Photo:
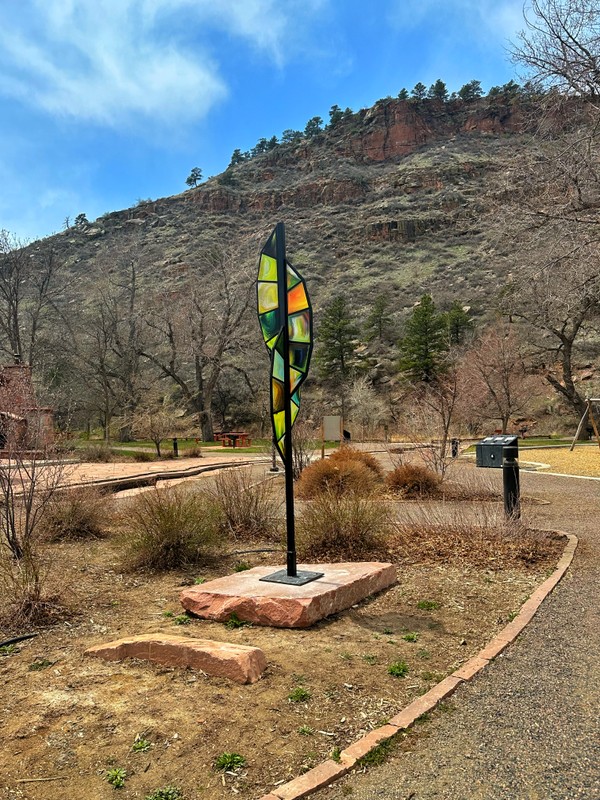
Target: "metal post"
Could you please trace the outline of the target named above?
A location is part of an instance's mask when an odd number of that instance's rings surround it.
[[[502,467],[503,475],[504,510],[507,518],[520,519],[520,484],[519,479],[518,446],[505,446],[503,449]]]
[[[178,439],[174,436],[172,440],[174,458],[178,458]]]
[[[277,465],[276,456],[276,448],[274,444],[272,444],[271,452],[272,460],[272,465],[269,471],[275,473],[279,472],[279,469]]]
[[[292,578],[297,576],[295,536],[292,449],[292,427],[290,381],[289,346],[288,311],[287,274],[285,252],[285,226],[281,222],[276,225],[276,251],[279,307],[279,313],[282,324],[282,340],[284,373],[283,377],[284,389],[284,412],[285,426],[284,445],[285,459],[284,463],[285,477],[287,551],[287,575]]]

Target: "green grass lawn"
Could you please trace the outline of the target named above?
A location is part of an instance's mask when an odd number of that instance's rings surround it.
[[[552,446],[557,446],[570,444],[572,442],[572,438],[558,437],[533,437],[519,438],[518,444],[520,449],[531,447]],[[472,445],[463,452],[470,453],[475,453],[475,445]]]

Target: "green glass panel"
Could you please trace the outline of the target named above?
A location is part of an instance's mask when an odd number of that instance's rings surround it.
[[[277,283],[260,282],[258,286],[258,306],[259,314],[262,314],[278,307],[278,298]]]
[[[301,282],[301,279],[292,266],[288,262],[287,267],[287,286],[288,290],[292,288]]]
[[[291,403],[291,418],[292,426],[293,426],[297,416],[299,412],[299,408],[295,403]]]
[[[288,328],[290,341],[295,342],[310,342],[310,311],[306,310],[299,313],[290,315],[288,318]]]
[[[261,314],[259,318],[265,341],[270,350],[275,342],[271,340],[276,339],[276,338],[280,331],[279,310],[277,310]]]
[[[277,379],[283,383],[284,379],[284,360],[276,348],[273,352],[273,378]]]
[[[276,259],[269,256],[263,253],[260,260],[258,279],[260,281],[277,282],[277,264]]]

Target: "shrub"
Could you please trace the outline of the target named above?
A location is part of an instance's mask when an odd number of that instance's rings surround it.
[[[334,561],[349,560],[359,560],[384,555],[387,551],[386,539],[391,530],[388,508],[382,503],[354,495],[345,497],[329,492],[318,496],[314,501],[306,506],[299,521],[299,541],[303,560],[313,560],[326,559]]]
[[[323,494],[368,496],[377,490],[378,480],[373,471],[363,463],[350,459],[345,460],[341,459],[334,460],[330,458],[317,461],[305,468],[298,482],[298,495],[305,499],[311,499]]]
[[[221,511],[226,532],[238,540],[261,538],[279,539],[278,526],[281,496],[274,486],[272,480],[254,481],[251,470],[245,469],[222,470],[217,474],[212,496]]]
[[[440,482],[440,477],[434,472],[425,466],[409,463],[397,467],[391,472],[386,475],[385,481],[388,488],[395,493],[401,493],[403,496],[412,498],[417,497],[432,497],[439,493]]]
[[[133,454],[133,461],[140,463],[147,463],[155,461],[156,459],[155,455],[152,453],[144,451],[138,451]]]
[[[192,446],[184,451],[182,455],[186,458],[199,458],[203,457],[202,450],[200,446]]]
[[[103,538],[106,534],[112,515],[111,500],[92,487],[78,487],[66,492],[62,492],[54,496],[45,510],[42,520],[42,529],[44,537],[52,541]]]
[[[345,446],[333,452],[329,457],[329,460],[337,464],[351,462],[357,462],[362,464],[369,468],[377,479],[383,479],[383,470],[380,464],[372,454],[347,446]]]
[[[94,445],[89,445],[84,448],[81,455],[81,460],[86,462],[101,463],[107,463],[114,460],[114,455],[110,447],[104,444],[98,444]]]
[[[132,499],[121,515],[120,526],[126,541],[127,553],[126,560],[131,567],[165,570],[207,562],[221,540],[222,516],[213,499],[204,493],[192,492],[176,487],[164,487],[141,493]]]

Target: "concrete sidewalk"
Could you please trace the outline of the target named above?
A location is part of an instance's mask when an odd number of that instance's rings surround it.
[[[524,492],[548,500],[550,504],[525,508],[531,523],[547,529],[558,529],[579,535],[580,544],[570,570],[517,641],[471,684],[460,687],[449,703],[450,713],[438,713],[409,738],[409,750],[393,754],[386,763],[363,774],[350,775],[317,796],[333,800],[350,796],[359,800],[530,800],[600,800],[600,490],[588,482],[536,473],[521,476]]]

